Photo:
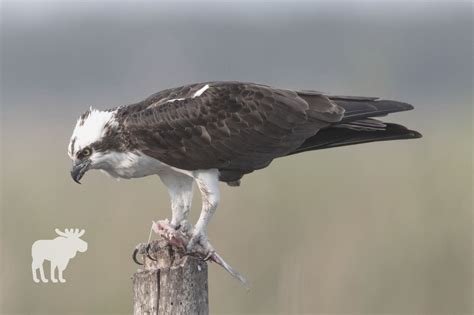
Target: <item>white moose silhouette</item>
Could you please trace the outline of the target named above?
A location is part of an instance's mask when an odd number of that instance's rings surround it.
[[[32,272],[34,282],[38,283],[40,282],[35,271],[39,268],[41,281],[44,283],[48,282],[44,275],[43,264],[44,260],[50,260],[51,270],[50,278],[53,283],[57,283],[58,281],[55,277],[55,269],[58,268],[58,277],[60,282],[63,283],[67,281],[63,278],[63,272],[66,268],[71,258],[75,257],[77,252],[84,252],[88,249],[88,244],[79,238],[85,233],[84,228],[80,231],[77,229],[67,229],[63,232],[56,228],[55,231],[59,236],[52,240],[38,240],[33,243],[32,248]]]

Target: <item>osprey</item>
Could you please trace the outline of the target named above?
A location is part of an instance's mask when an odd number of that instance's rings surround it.
[[[172,217],[170,225],[177,230],[186,225],[195,182],[202,196],[202,209],[186,249],[192,252],[197,243],[209,253],[214,251],[207,238],[207,226],[219,202],[219,180],[233,186],[238,186],[244,175],[268,166],[274,159],[308,151],[376,141],[417,138],[422,137],[419,133],[397,124],[383,122],[373,118],[396,112],[414,109],[411,105],[400,102],[369,97],[333,96],[310,90],[298,90],[281,89],[259,84],[236,82],[206,82],[164,90],[153,95],[140,102],[107,110],[88,109],[78,120],[69,143],[68,153],[73,162],[71,176],[77,183],[89,169],[99,169],[116,178],[134,178],[157,174],[170,193]]]

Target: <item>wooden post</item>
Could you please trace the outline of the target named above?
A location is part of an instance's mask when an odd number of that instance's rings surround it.
[[[166,240],[160,239],[161,240],[151,242],[148,253],[157,261],[153,261],[145,255],[145,246],[142,246],[137,252],[143,256],[144,267],[133,274],[134,314],[139,315],[145,314],[154,315],[183,314],[209,314],[208,299],[208,270],[207,263],[200,259],[189,256],[185,256],[169,244]]]

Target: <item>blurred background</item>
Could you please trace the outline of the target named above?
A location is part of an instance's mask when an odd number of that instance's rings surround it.
[[[103,109],[138,101],[161,89],[207,80],[238,80],[262,83],[284,88],[314,89],[334,94],[374,96],[414,103],[416,110],[392,115],[386,118],[422,132],[423,139],[368,144],[313,152],[274,161],[269,168],[244,177],[241,188],[222,187],[222,201],[210,226],[210,239],[219,252],[253,283],[249,293],[218,266],[210,265],[210,310],[214,314],[470,314],[473,310],[472,106],[472,32],[472,1],[62,1],[4,0],[1,5],[1,314],[129,314],[132,310],[131,276],[137,267],[130,258],[134,245],[147,239],[151,220],[171,217],[167,192],[157,177],[117,182],[98,172],[89,172],[79,187],[69,176],[71,163],[65,151],[77,117],[91,106]],[[89,243],[88,252],[76,255],[65,272],[66,284],[34,284],[31,275],[31,245],[35,240],[53,238],[55,228],[77,227],[87,229],[83,239]],[[196,218],[201,207],[196,196],[191,218]]]

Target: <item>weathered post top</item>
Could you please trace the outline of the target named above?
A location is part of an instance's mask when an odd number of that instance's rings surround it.
[[[207,263],[201,259],[186,255],[175,247],[171,246],[168,241],[162,239],[151,242],[148,251],[150,258],[146,254],[146,246],[141,246],[137,252],[143,256],[143,267],[133,274],[134,314],[137,315],[147,314],[154,315],[183,314],[209,314],[208,297],[208,270]]]

